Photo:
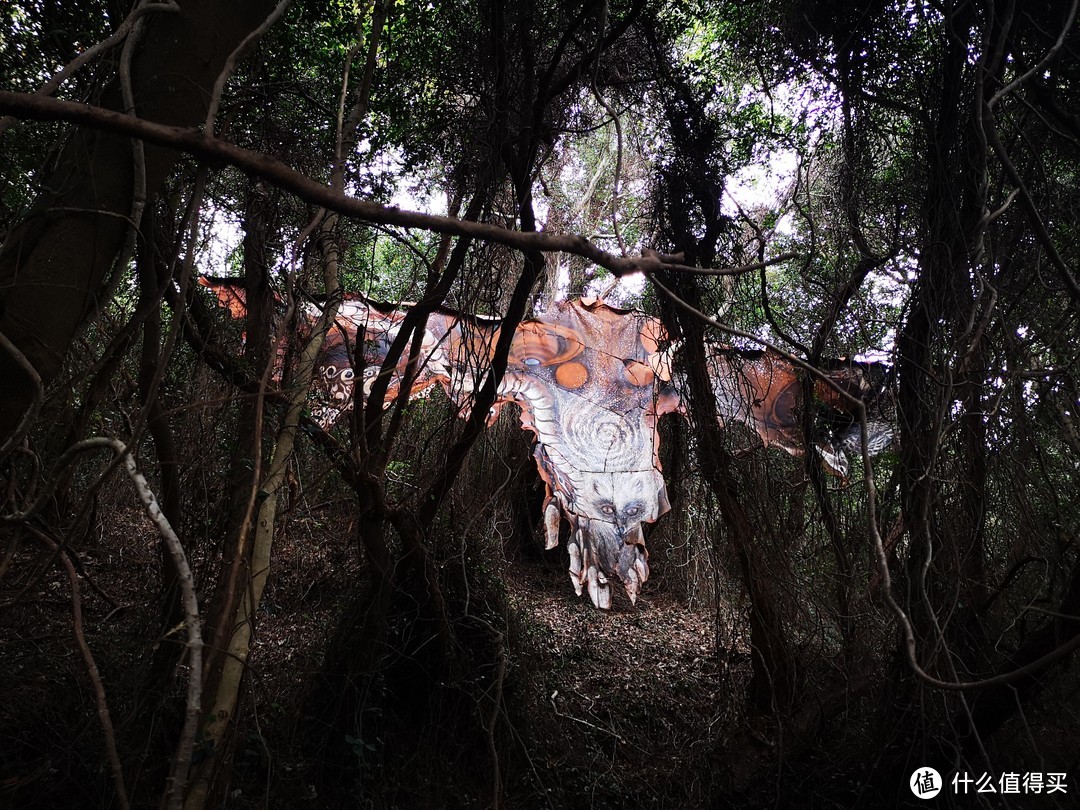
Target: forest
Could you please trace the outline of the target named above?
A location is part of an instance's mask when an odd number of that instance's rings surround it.
[[[10,0],[0,17],[0,808],[718,808],[1074,808],[1080,788],[1080,506],[1080,0],[325,0]]]

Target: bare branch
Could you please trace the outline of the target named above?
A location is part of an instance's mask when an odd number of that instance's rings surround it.
[[[214,133],[214,124],[219,107],[224,85],[235,70],[239,60],[246,52],[282,15],[290,4],[292,0],[281,0],[259,27],[249,33],[230,54],[217,79],[211,93],[209,107],[204,126],[206,134],[212,137]]]
[[[34,419],[43,401],[44,395],[42,381],[37,371],[25,356],[4,334],[0,331],[0,348],[9,353],[15,361],[25,372],[33,384],[33,396],[16,429],[0,446],[0,460],[4,459],[16,446],[26,433]]]
[[[180,7],[174,0],[158,3],[145,3],[136,7],[110,36],[85,50],[55,74],[36,91],[34,95],[49,96],[68,78],[101,53],[116,45],[126,37],[134,25],[146,13],[152,11],[165,11],[173,13],[180,12]],[[5,116],[0,122],[0,137],[11,126],[17,123],[17,117]]]
[[[96,438],[80,443],[88,448],[97,447],[109,447],[121,458],[150,520],[156,527],[177,569],[188,640],[189,668],[184,725],[178,742],[168,783],[167,803],[170,810],[178,810],[182,805],[195,737],[200,716],[202,683],[201,679],[203,642],[201,632],[201,623],[193,576],[180,540],[162,511],[146,479],[138,469],[126,446],[116,439]]]
[[[308,202],[364,221],[424,229],[439,233],[486,240],[524,251],[565,252],[581,256],[621,277],[635,272],[651,273],[661,269],[726,276],[746,271],[740,268],[704,270],[661,258],[614,256],[582,236],[516,231],[495,225],[405,210],[337,193],[268,155],[251,151],[205,135],[198,130],[172,127],[137,119],[99,107],[0,90],[0,110],[25,118],[37,120],[62,120],[84,126],[142,138],[155,144],[175,148],[214,162],[232,164],[247,174],[260,177]]]
[[[67,553],[47,535],[32,526],[28,526],[30,531],[53,550],[54,554],[58,555],[65,568],[70,583],[73,632],[94,691],[96,707],[104,738],[116,793],[117,802],[122,810],[127,810],[130,806],[117,747],[115,730],[113,725],[104,687],[95,659],[86,641],[83,626],[81,598],[77,572]]]
[[[782,262],[798,258],[799,252],[789,251],[767,259],[737,267],[717,269],[711,268],[701,268],[678,265],[671,262],[672,257],[665,256],[646,250],[642,253],[647,256],[655,256],[663,265],[664,269],[676,269],[682,272],[698,275],[717,276],[732,276],[757,271]]]
[[[1074,0],[1058,37],[1054,44],[1037,64],[996,92],[987,103],[987,107],[991,109],[1006,95],[1015,90],[1035,75],[1051,61],[1061,49],[1067,36],[1073,25],[1080,5],[1080,0]]]
[[[1038,240],[1046,251],[1049,259],[1061,275],[1074,308],[1080,306],[1080,284],[1060,253],[1026,185],[1012,161],[996,130],[996,117],[987,103],[984,108],[985,124],[982,128],[988,141],[992,147],[1008,177],[1019,192],[1020,199],[1028,214],[1028,218]]]
[[[162,511],[146,479],[139,470],[126,445],[114,438],[96,437],[79,442],[68,448],[60,458],[54,477],[84,453],[103,448],[110,449],[124,466],[151,521],[157,529],[176,568],[181,589],[189,657],[189,674],[184,723],[174,758],[167,796],[169,809],[179,808],[182,804],[200,714],[202,685],[201,678],[203,642],[201,631],[201,623],[193,576],[180,540]],[[54,489],[55,485],[47,488],[27,510],[18,514],[4,517],[0,523],[23,523],[33,530],[26,521],[48,501]],[[63,553],[57,545],[55,551]],[[127,806],[125,795],[123,805]]]

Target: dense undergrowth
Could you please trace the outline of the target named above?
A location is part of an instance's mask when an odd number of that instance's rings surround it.
[[[904,665],[895,659],[896,632],[880,604],[865,607],[879,629],[865,639],[879,668],[851,678],[838,643],[812,624],[814,594],[792,595],[806,621],[800,625],[803,688],[818,697],[785,723],[788,734],[777,739],[773,718],[747,714],[745,697],[751,666],[745,602],[708,541],[709,522],[690,508],[663,518],[650,535],[655,575],[635,607],[620,594],[611,612],[596,611],[569,586],[564,548],[544,553],[531,518],[536,486],[525,439],[511,423],[491,434],[502,453],[478,453],[432,543],[458,643],[451,678],[431,656],[430,638],[404,593],[397,596],[379,668],[350,682],[351,705],[344,715],[326,709],[342,685],[322,678],[323,656],[342,614],[365,607],[368,575],[352,540],[355,515],[317,454],[301,456],[281,526],[270,582],[260,610],[235,747],[226,807],[436,808],[501,806],[514,808],[865,807],[915,806],[905,785],[911,770],[943,755],[925,735],[889,736],[889,702]],[[13,556],[0,615],[0,680],[5,686],[0,722],[0,806],[13,808],[108,807],[111,794],[90,682],[72,637],[70,582],[47,548],[24,541]],[[69,557],[77,563],[83,631],[104,683],[134,806],[151,806],[157,798],[139,790],[167,759],[146,729],[176,723],[183,683],[174,677],[168,693],[146,692],[158,645],[177,644],[177,630],[159,634],[157,536],[115,472],[98,494],[84,535],[68,540]],[[990,743],[987,758],[1021,770],[1071,770],[1077,764],[1069,699],[1079,685],[1072,669],[1058,678]],[[504,476],[495,488],[479,486],[497,459]],[[1009,806],[1068,806],[1043,795],[1038,804],[1015,800]],[[204,575],[218,563],[211,555],[195,562]],[[940,711],[934,695],[926,694],[927,717]]]

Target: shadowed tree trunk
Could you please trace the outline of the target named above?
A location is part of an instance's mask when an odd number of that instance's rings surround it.
[[[690,408],[696,415],[693,424],[702,476],[717,500],[728,537],[736,556],[743,585],[749,600],[750,637],[753,673],[749,686],[749,698],[756,711],[765,714],[789,712],[794,706],[797,694],[797,664],[789,643],[779,596],[774,586],[776,578],[762,546],[762,542],[742,498],[732,467],[732,455],[725,449],[722,430],[716,416],[716,403],[708,375],[703,325],[693,317],[673,310],[669,303],[661,306],[670,330],[682,337]],[[698,305],[693,279],[675,277],[668,279],[677,294],[693,306]]]
[[[749,688],[752,705],[760,713],[790,712],[796,699],[797,665],[788,640],[778,592],[774,588],[775,572],[771,570],[750,514],[741,500],[740,489],[731,468],[731,456],[724,447],[713,390],[707,371],[704,323],[665,299],[661,299],[661,315],[671,335],[682,338],[689,397],[703,477],[716,498],[738,562],[744,587],[749,598],[753,675]],[[651,45],[667,90],[665,106],[666,122],[673,145],[685,158],[660,170],[661,233],[671,251],[684,253],[686,264],[711,268],[717,260],[718,242],[732,223],[719,210],[723,187],[723,161],[715,157],[720,136],[701,99],[673,66],[667,64],[668,53],[653,37]],[[694,278],[674,273],[663,273],[663,283],[694,308],[702,309],[698,284]]]
[[[920,270],[908,315],[898,335],[899,373],[898,401],[901,456],[901,486],[903,521],[912,538],[906,580],[909,608],[924,652],[938,640],[935,616],[956,600],[970,608],[973,604],[964,567],[965,541],[978,536],[978,530],[946,525],[936,468],[940,462],[944,430],[953,402],[965,394],[959,386],[965,373],[959,358],[965,347],[960,346],[961,317],[972,308],[969,280],[971,240],[979,214],[974,202],[978,175],[967,167],[977,160],[975,126],[965,88],[965,71],[969,55],[964,43],[971,20],[970,11],[958,11],[947,21],[953,31],[942,59],[939,93],[925,131],[929,160],[923,217],[925,245],[919,257]],[[960,473],[968,476],[977,472],[976,460]],[[933,562],[924,578],[923,567],[929,556]],[[947,666],[938,674],[952,678]],[[955,620],[948,625],[954,629],[963,623]],[[966,489],[971,481],[957,482]]]
[[[135,184],[131,139],[81,128],[72,133],[41,187],[41,194],[24,220],[10,233],[0,252],[0,331],[21,351],[47,386],[59,370],[73,338],[110,296],[109,279],[128,235]],[[132,60],[132,86],[137,115],[158,123],[189,127],[203,123],[211,90],[231,51],[267,16],[274,4],[268,0],[238,0],[224,4],[208,0],[179,0],[180,13],[152,12],[145,19],[145,32]],[[12,434],[32,400],[35,385],[8,351],[0,353],[0,441]],[[152,197],[176,162],[179,152],[149,145],[145,150],[146,195]],[[100,104],[122,110],[119,82],[113,79],[102,92]]]
[[[1027,639],[998,669],[998,674],[1009,673],[1026,666],[1030,668],[1027,673],[1013,682],[987,687],[975,693],[970,702],[970,718],[965,714],[960,714],[955,718],[963,744],[973,756],[977,754],[982,740],[992,734],[1018,712],[1023,712],[1025,704],[1047,689],[1050,684],[1048,675],[1053,668],[1060,665],[1068,666],[1071,656],[1063,656],[1039,666],[1031,667],[1034,662],[1072,641],[1080,632],[1080,567],[1078,563],[1072,570],[1065,595],[1053,618],[1046,625],[1030,635]]]

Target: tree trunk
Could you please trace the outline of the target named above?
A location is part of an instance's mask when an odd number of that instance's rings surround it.
[[[107,282],[128,235],[134,190],[134,166],[131,139],[93,130],[79,129],[72,134],[42,185],[43,190],[26,218],[12,231],[0,252],[0,330],[25,356],[46,386],[55,377],[76,334],[104,303],[109,293]],[[137,115],[160,124],[191,127],[204,121],[211,89],[234,47],[267,16],[274,4],[268,0],[237,0],[223,4],[212,0],[180,0],[180,13],[154,13],[145,18],[145,32],[132,64],[132,81]],[[0,440],[12,434],[33,398],[34,384],[9,353],[0,353]],[[145,147],[146,194],[152,197],[180,155],[167,148]],[[103,90],[101,104],[122,110],[119,85],[115,79]]]
[[[1021,646],[1000,666],[997,674],[1004,674],[1025,666],[1032,668],[1015,681],[986,688],[976,693],[970,702],[970,719],[962,712],[955,720],[965,745],[973,754],[977,753],[985,738],[994,733],[1029,701],[1043,691],[1049,684],[1048,674],[1055,666],[1068,664],[1069,655],[1036,667],[1030,667],[1033,663],[1074,639],[1080,631],[1080,565],[1076,564],[1072,570],[1065,595],[1052,620],[1041,629],[1031,634]]]
[[[787,713],[793,709],[797,695],[798,667],[788,639],[780,595],[773,586],[776,578],[751,518],[741,499],[738,484],[731,469],[731,456],[724,448],[722,430],[716,415],[716,402],[708,375],[703,325],[692,317],[673,312],[669,303],[665,317],[669,330],[681,333],[691,412],[695,414],[693,428],[696,436],[702,476],[717,500],[730,543],[734,549],[750,606],[752,677],[748,690],[751,703],[762,714]],[[693,306],[699,305],[693,280],[673,275],[666,281]]]
[[[938,616],[954,598],[971,605],[963,569],[964,539],[946,527],[937,470],[941,461],[944,430],[951,417],[952,402],[964,394],[953,386],[965,372],[959,357],[963,350],[958,343],[959,324],[972,305],[969,278],[971,240],[980,214],[976,204],[977,173],[967,168],[975,163],[975,125],[964,89],[968,52],[964,45],[971,23],[969,11],[957,11],[947,23],[954,30],[942,60],[941,90],[936,109],[926,128],[928,157],[924,241],[919,260],[919,273],[908,315],[898,335],[899,373],[898,391],[901,486],[903,521],[911,535],[906,581],[909,610],[924,651],[938,639]],[[939,673],[947,679],[952,677],[948,656],[940,656],[947,666]],[[957,482],[967,491],[967,478]],[[923,572],[929,558],[931,567]]]

